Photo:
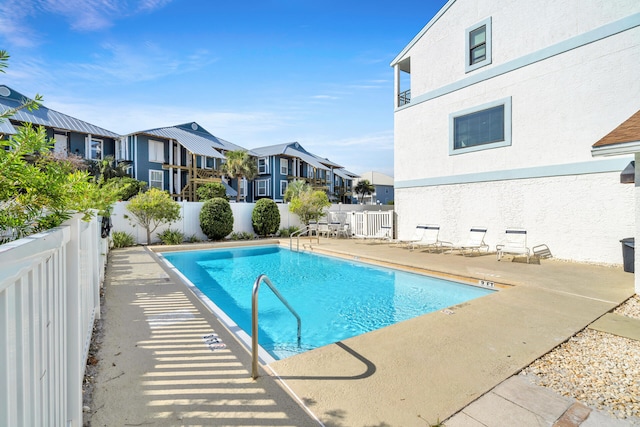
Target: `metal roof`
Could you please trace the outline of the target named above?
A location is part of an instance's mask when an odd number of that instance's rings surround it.
[[[154,129],[137,132],[133,134],[145,134],[169,139],[173,139],[193,153],[197,155],[201,155],[209,157],[224,159],[225,157],[222,153],[215,148],[224,149],[222,145],[215,138],[206,138],[200,135],[175,127],[167,127],[165,128]]]
[[[251,149],[259,157],[264,157],[272,155],[282,155],[299,158],[309,164],[318,169],[329,170],[329,168],[322,164],[320,158],[308,152],[297,142],[287,143]]]
[[[230,197],[236,197],[238,193],[236,193],[238,192],[226,183],[227,182],[221,181],[226,190],[226,195]]]
[[[360,176],[356,174],[341,168],[342,169],[334,169],[334,173],[339,176],[346,179],[352,179],[357,178]]]
[[[22,122],[35,124],[67,131],[71,131],[98,136],[113,138],[119,138],[118,134],[105,129],[48,108],[42,105],[36,110],[30,111],[25,108],[16,111],[9,119],[14,122]],[[8,110],[17,108],[24,103],[14,98],[24,99],[28,99],[4,85],[0,87],[4,91],[0,91],[0,113]],[[8,91],[10,97],[3,96]],[[14,129],[11,133],[16,133]]]
[[[7,119],[0,121],[0,136],[3,135],[9,135],[16,134],[17,132],[13,125],[12,125],[8,119]]]

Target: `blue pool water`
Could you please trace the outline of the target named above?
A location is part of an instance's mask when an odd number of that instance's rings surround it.
[[[303,252],[290,251],[277,246],[260,246],[248,248],[238,248],[162,253],[165,258],[241,328],[249,335],[251,334],[251,299],[253,285],[259,274],[266,274],[271,281],[302,319],[301,348],[297,344],[297,321],[266,285],[261,286],[259,297],[259,344],[276,359],[279,359],[377,329],[485,295],[494,291],[436,278]]]

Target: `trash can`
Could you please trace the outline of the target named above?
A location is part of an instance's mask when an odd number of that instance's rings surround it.
[[[622,243],[623,263],[624,271],[627,272],[634,273],[634,261],[635,257],[634,252],[634,244],[635,246],[634,238],[625,238],[619,241]]]

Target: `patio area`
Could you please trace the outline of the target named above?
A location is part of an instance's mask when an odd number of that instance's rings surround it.
[[[633,295],[633,275],[618,268],[571,263],[550,259],[528,264],[506,258],[498,262],[494,254],[470,257],[414,251],[353,239],[320,239],[320,244],[301,239],[301,246],[308,250],[387,265],[392,265],[475,283],[482,279],[501,290],[494,294],[270,364],[256,382],[250,379],[250,354],[173,274],[155,261],[155,254],[141,246],[114,251],[111,255],[105,285],[104,330],[92,408],[88,417],[93,425],[177,425],[318,425],[317,417],[326,426],[425,426],[450,417]],[[215,334],[224,345],[215,349],[203,338]]]

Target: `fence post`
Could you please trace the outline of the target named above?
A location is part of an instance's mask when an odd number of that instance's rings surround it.
[[[70,240],[67,245],[66,251],[66,264],[67,286],[66,301],[67,311],[66,315],[67,341],[67,358],[66,362],[67,382],[67,426],[72,427],[80,427],[82,423],[82,376],[85,362],[82,358],[83,351],[82,344],[84,340],[83,334],[82,315],[83,306],[81,295],[81,283],[80,220],[80,216],[76,214],[66,222],[70,227]],[[94,258],[89,255],[88,259]]]

